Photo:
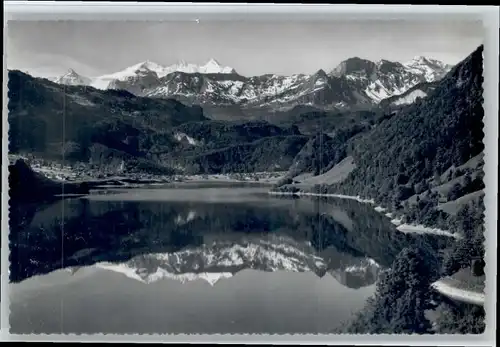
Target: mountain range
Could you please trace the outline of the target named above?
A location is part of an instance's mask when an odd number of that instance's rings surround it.
[[[205,64],[200,66],[190,63],[182,62],[169,66],[165,66],[149,61],[139,63],[117,72],[92,78],[81,75],[71,69],[64,75],[53,80],[60,84],[89,86],[99,89],[120,89],[128,91],[138,96],[161,98],[174,98],[184,103],[218,107],[236,105],[246,108],[259,108],[286,109],[298,105],[308,105],[332,109],[343,109],[354,106],[378,104],[383,100],[403,93],[421,83],[435,82],[442,78],[452,67],[440,61],[419,56],[406,63],[393,62],[386,60],[374,62],[356,57],[345,60],[329,72],[320,70],[313,74],[296,74],[289,76],[270,74],[249,77],[243,76],[231,67],[221,66],[215,59],[211,59]]]
[[[429,99],[441,85],[455,78],[448,73],[445,78],[441,77],[449,67],[439,62],[422,57],[418,57],[406,64],[383,61],[375,63],[358,58],[347,59],[329,73],[321,71],[311,76],[282,77],[273,75],[246,78],[212,60],[200,68],[182,62],[175,67],[163,68],[154,63],[140,64],[121,73],[121,79],[111,80],[113,85],[104,90],[78,84],[90,82],[88,78],[79,76],[74,70],[56,83],[44,79],[34,78],[19,71],[9,71],[9,97],[10,149],[13,154],[31,153],[38,157],[59,161],[85,163],[102,171],[152,171],[162,173],[178,172],[196,174],[269,171],[284,171],[292,167],[297,155],[303,156],[299,171],[308,170],[321,175],[345,158],[350,151],[350,139],[377,132],[377,125],[392,117],[392,108],[406,115],[405,107],[420,104],[419,99]],[[253,99],[239,105],[227,106],[228,120],[215,120],[206,102],[215,102],[216,114],[224,107],[227,95],[220,90],[202,91],[195,93],[197,86],[185,83],[197,81],[199,86],[220,85],[237,79],[243,85],[266,85],[266,81],[287,81],[297,78],[295,87],[289,83],[280,95],[290,94],[300,104],[286,110],[273,110],[270,106],[263,107],[265,119],[253,120],[239,116],[235,109],[243,109],[247,112]],[[361,99],[368,100],[368,95],[372,96],[369,109],[325,110],[329,106],[327,97],[352,101],[351,106]],[[172,83],[171,88],[191,91],[156,97],[139,96],[159,89],[154,87],[159,81]],[[401,94],[389,96],[375,105],[376,99],[368,92],[373,84],[386,86],[377,90],[386,96],[396,92]],[[315,107],[296,96],[312,88],[319,93],[307,95],[317,98]],[[60,118],[63,114],[66,119],[64,137],[61,131]],[[219,71],[214,73],[170,71],[181,68],[187,71]],[[259,100],[276,101],[278,97],[261,96]],[[202,106],[193,104],[194,99],[206,103]],[[192,101],[180,100],[181,93],[185,99],[190,95]],[[321,146],[321,157],[314,157]],[[125,88],[114,89],[121,82]],[[149,77],[150,87],[144,87]],[[365,90],[365,96],[355,90]],[[462,71],[456,67],[451,71]],[[324,134],[315,139],[319,132]]]

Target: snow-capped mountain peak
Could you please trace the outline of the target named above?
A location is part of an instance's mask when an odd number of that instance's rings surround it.
[[[159,64],[156,63],[149,60],[147,60],[143,62],[135,65],[130,68],[130,70],[137,71],[141,71],[145,70],[159,72],[163,70],[165,68]]]
[[[431,58],[423,56],[415,56],[415,57],[403,65],[428,64],[426,65],[437,66],[445,66],[447,65],[438,60]]]
[[[91,81],[91,79],[80,75],[70,68],[65,74],[57,78],[56,78],[54,82],[57,83],[67,85],[88,85]]]
[[[446,65],[437,60],[423,56],[415,56],[415,57],[408,61],[402,64],[406,66],[423,65],[439,65],[443,66]]]
[[[417,62],[418,62],[422,63],[427,61],[427,58],[424,56],[415,56],[412,60],[412,61]]]
[[[375,62],[357,57],[351,58],[340,63],[329,75],[345,78],[352,87],[357,92],[367,96],[369,102],[374,103],[378,103],[382,100],[397,95],[401,95],[418,84],[425,82],[433,82],[443,77],[452,67],[437,60],[431,59],[424,56],[416,56],[411,61],[404,63],[382,59]]]
[[[427,82],[433,82],[441,78],[450,70],[452,66],[437,60],[423,56],[416,56],[411,60],[402,64],[405,68],[408,71],[415,74],[421,74]]]
[[[210,59],[207,63],[201,66],[181,60],[174,64],[168,66],[164,66],[155,62],[148,60],[135,64],[120,71],[113,73],[104,75],[94,78],[91,82],[92,86],[99,89],[104,89],[115,86],[117,82],[123,82],[143,76],[147,76],[150,80],[152,75],[155,78],[162,78],[174,72],[212,74],[232,74],[237,72],[233,68],[221,66],[215,59]]]
[[[149,69],[157,72],[159,77],[163,77],[169,74],[174,72],[195,73],[209,74],[216,73],[224,74],[235,73],[234,69],[230,67],[225,67],[221,66],[219,62],[213,58],[209,60],[205,64],[200,66],[195,64],[186,62],[185,60],[181,60],[176,63],[172,65],[164,67],[157,64],[155,65],[148,65]]]
[[[143,73],[154,72],[158,74],[161,74],[165,68],[157,63],[148,60],[133,65],[122,70],[114,73],[100,76],[95,79],[104,80],[114,80],[114,79],[122,81],[135,76],[139,73]]]
[[[216,67],[220,67],[220,65],[218,61],[216,59],[212,58],[207,61],[207,63],[203,66],[211,66],[211,65]]]
[[[361,104],[375,104],[393,96],[401,95],[420,83],[437,81],[450,70],[451,66],[424,56],[416,56],[411,61],[404,63],[382,59],[376,62],[357,57],[346,59],[328,73],[321,69],[312,75],[302,75],[280,76],[271,74],[249,77],[240,76],[233,68],[222,65],[214,58],[208,59],[204,64],[200,65],[180,60],[168,67],[149,60],[143,61],[114,73],[100,76],[90,80],[78,75],[73,71],[58,79],[57,83],[72,84],[88,84],[99,89],[123,89],[139,96],[162,98],[175,98],[203,106],[240,105],[247,107],[267,107],[281,109],[291,108],[297,105],[310,105],[322,108],[355,106]]]
[[[222,67],[217,60],[211,58],[207,63],[199,67],[199,72],[204,73],[220,73],[224,74],[235,73],[234,69],[230,67]]]

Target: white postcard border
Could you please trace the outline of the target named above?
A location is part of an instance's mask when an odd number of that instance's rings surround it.
[[[107,342],[230,343],[318,344],[395,345],[442,345],[475,346],[494,345],[496,330],[496,255],[498,152],[498,86],[499,68],[498,63],[499,41],[499,10],[496,6],[378,5],[321,5],[229,4],[147,3],[93,2],[5,1],[4,44],[2,144],[2,192],[1,313],[1,341]],[[253,21],[350,20],[456,20],[481,20],[485,28],[484,53],[484,85],[485,181],[486,277],[486,332],[481,335],[323,335],[305,334],[285,335],[246,334],[238,335],[223,334],[211,335],[141,335],[137,334],[125,335],[100,334],[90,335],[69,334],[65,335],[9,335],[9,300],[8,295],[9,247],[8,226],[8,143],[6,43],[7,20],[152,20],[249,20]]]

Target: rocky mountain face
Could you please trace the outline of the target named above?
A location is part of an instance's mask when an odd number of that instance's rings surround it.
[[[93,82],[90,78],[80,75],[73,70],[74,69],[69,69],[67,73],[52,80],[56,83],[61,84],[73,86],[80,85],[89,85]]]
[[[359,91],[368,97],[372,102],[377,103],[387,98],[405,93],[407,90],[420,83],[425,82],[433,82],[438,80],[444,76],[452,67],[439,61],[422,57],[417,57],[409,62],[403,64],[398,62],[393,62],[385,60],[381,60],[375,63],[370,61],[358,58],[352,58],[345,61],[332,71],[331,76],[342,77],[347,79],[352,88]]]
[[[259,76],[247,77],[240,75],[232,67],[222,67],[214,58],[200,66],[184,62],[165,67],[150,61],[140,63],[115,73],[91,79],[77,75],[74,71],[57,79],[58,83],[75,85],[76,84],[89,85],[99,89],[122,89],[139,96],[159,98],[175,98],[184,103],[205,106],[225,106],[236,105],[246,108],[260,108],[285,109],[300,105],[307,105],[333,109],[343,109],[353,106],[378,104],[383,99],[402,94],[419,83],[437,81],[449,71],[452,67],[439,61],[423,57],[416,57],[408,63],[393,62],[385,60],[374,62],[356,57],[345,60],[328,73],[322,69],[311,75],[299,74],[284,76],[269,74]]]

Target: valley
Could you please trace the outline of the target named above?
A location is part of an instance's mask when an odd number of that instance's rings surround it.
[[[244,76],[212,59],[200,66],[184,62],[166,67],[148,60],[115,73],[94,77],[81,76],[74,70],[52,80],[34,77],[17,70],[9,70],[9,153],[13,172],[11,196],[19,205],[49,196],[53,198],[65,194],[87,195],[90,191],[117,187],[151,189],[153,185],[215,183],[263,186],[269,198],[311,197],[311,204],[341,197],[372,205],[382,220],[361,207],[347,204],[334,214],[301,212],[290,226],[291,215],[279,215],[279,223],[262,210],[256,211],[238,206],[244,225],[219,211],[185,220],[198,234],[183,229],[151,240],[145,231],[155,230],[160,236],[160,227],[148,225],[148,212],[163,221],[163,213],[150,204],[129,203],[127,210],[112,204],[90,203],[97,211],[76,203],[80,216],[67,222],[84,235],[79,223],[88,223],[90,229],[100,230],[109,220],[100,215],[117,215],[123,226],[148,242],[150,252],[144,252],[140,242],[125,251],[101,234],[89,246],[69,237],[76,250],[98,248],[101,243],[108,245],[93,256],[82,255],[85,261],[67,259],[75,267],[99,264],[100,268],[125,274],[129,278],[148,284],[165,277],[183,282],[201,278],[211,284],[228,279],[241,270],[316,272],[321,278],[326,273],[354,287],[377,283],[372,299],[343,330],[352,333],[427,333],[432,330],[423,311],[436,309],[431,302],[436,295],[432,285],[456,283],[449,279],[460,274],[460,286],[469,281],[481,290],[485,272],[463,277],[475,259],[484,258],[484,177],[482,45],[454,67],[421,55],[406,63],[349,58],[327,72],[322,69],[313,74]],[[46,254],[31,252],[40,259],[17,274],[19,280],[65,267],[53,259],[45,259]],[[215,219],[235,234],[236,242],[228,234],[215,237],[211,247],[199,240],[213,236],[202,228]],[[459,325],[472,318],[475,329],[484,323],[484,310],[471,318],[449,309]],[[242,237],[238,233],[253,228],[276,232],[270,237]],[[315,238],[321,225],[332,231],[320,241]],[[385,281],[376,281],[380,266],[385,267]],[[50,247],[54,247],[51,237],[38,235]],[[384,227],[373,230],[371,221],[378,220]],[[117,242],[131,242],[126,235],[118,235]],[[19,255],[28,251],[21,243],[16,246]],[[296,235],[290,231],[299,225],[304,234]],[[133,223],[128,215],[142,215],[141,219]],[[18,233],[27,238],[27,229],[19,228]],[[333,259],[343,259],[341,264],[327,263]],[[351,227],[358,232],[356,236],[346,231]],[[200,210],[211,209],[197,201]],[[265,216],[258,221],[248,215]],[[51,228],[57,231],[56,222],[51,220]],[[310,244],[322,241],[322,248]],[[397,317],[411,317],[405,322]],[[416,329],[413,321],[422,322]]]

